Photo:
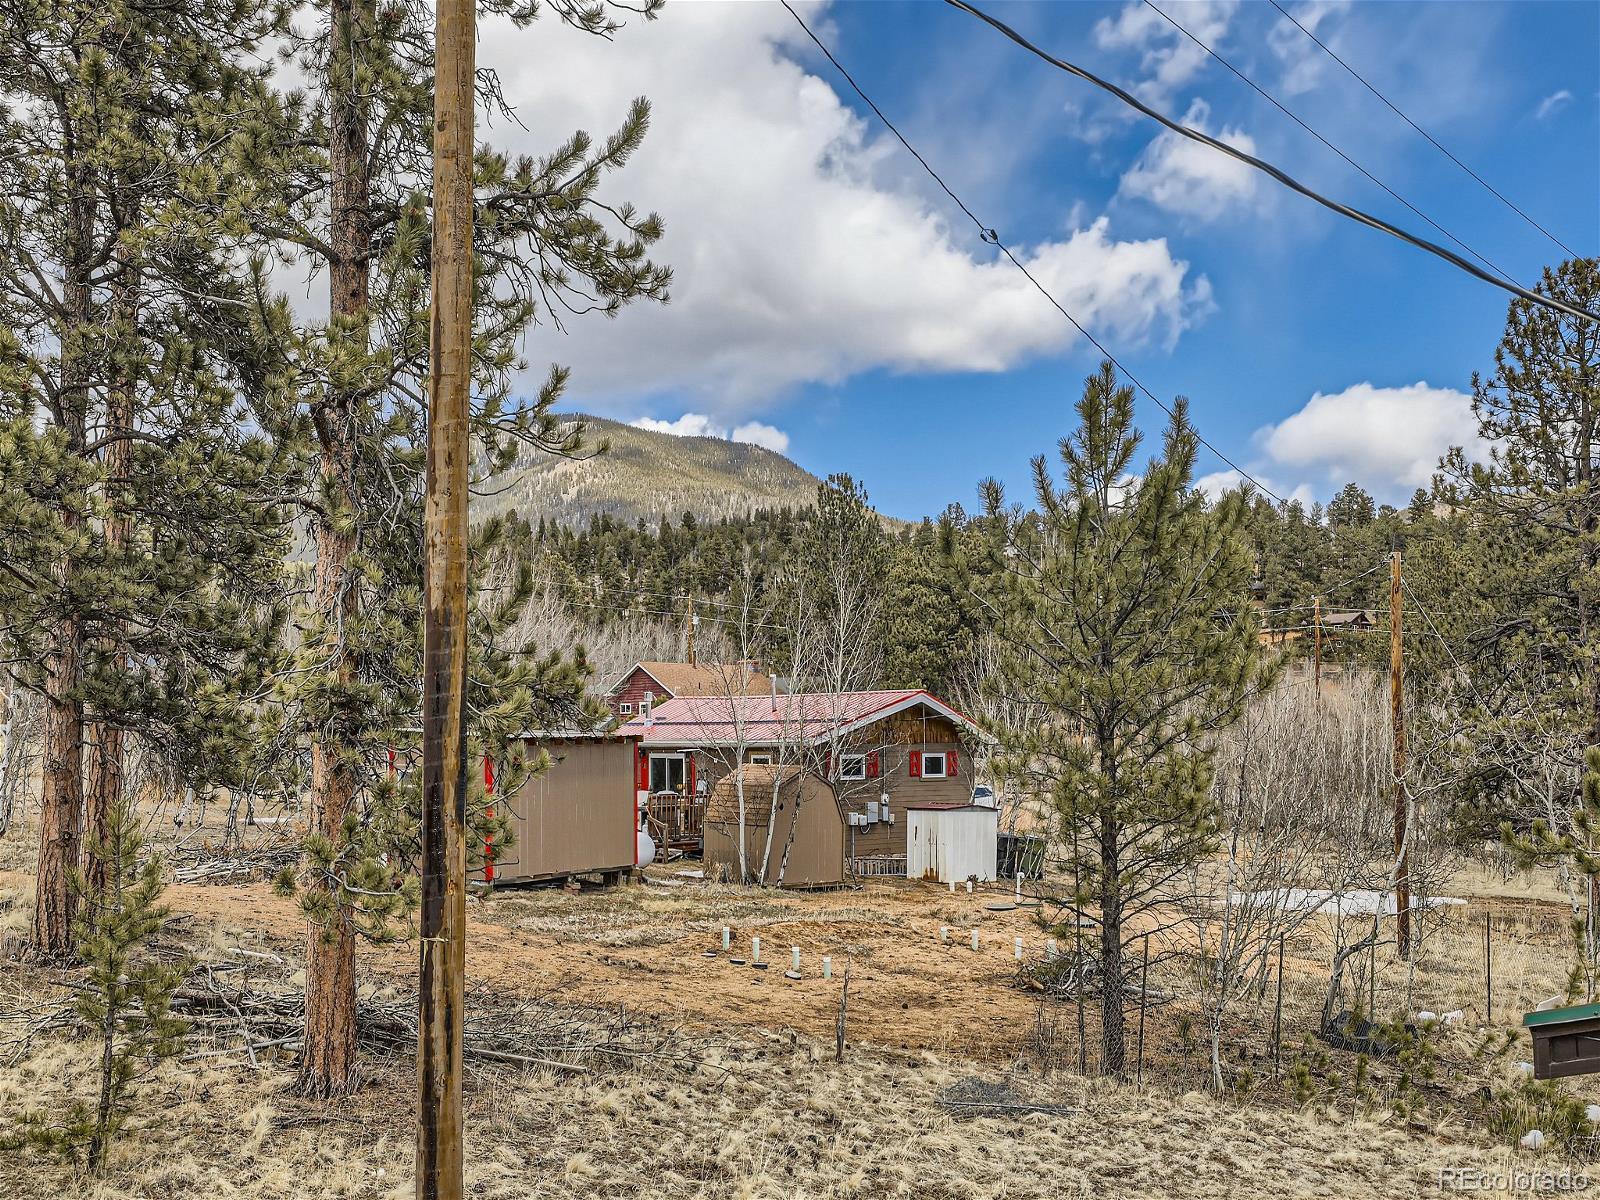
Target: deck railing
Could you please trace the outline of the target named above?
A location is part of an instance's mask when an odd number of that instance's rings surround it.
[[[858,877],[885,876],[905,876],[907,872],[907,855],[881,854],[855,856],[849,860],[849,869],[851,874]]]
[[[698,850],[702,844],[705,797],[686,796],[676,793],[662,792],[651,794],[648,804],[648,828],[657,844],[667,848],[685,850]]]

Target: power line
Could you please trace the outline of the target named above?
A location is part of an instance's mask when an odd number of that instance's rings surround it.
[[[1143,0],[1146,6],[1222,65],[1239,79],[1362,175],[1433,228],[1483,263],[1504,280],[1515,282],[1507,272],[1429,216],[1320,133],[1240,70],[1218,52],[1150,0]]]
[[[1153,393],[1053,296],[1015,255],[992,227],[986,225],[954,191],[868,95],[787,0],[779,1],[853,90],[945,193],[977,227],[981,240],[997,247],[1047,301],[1139,390],[1170,417],[1175,416],[1174,409]],[[1241,477],[1281,505],[1288,501],[1236,463],[1191,426],[1196,440]]]
[[[1270,0],[1273,6],[1289,21],[1412,128],[1468,175],[1531,226],[1550,240],[1570,257],[1575,258],[1580,255],[1477,173],[1398,107],[1385,95],[1295,17],[1277,0]]]
[[[1385,233],[1443,259],[1467,273],[1528,302],[1573,317],[1600,323],[1599,315],[1555,297],[1542,295],[1496,276],[1445,247],[1424,239],[1369,213],[1328,198],[1265,161],[1163,115],[1123,89],[1089,71],[1046,52],[1010,26],[964,0],[944,0],[948,5],[974,16],[1037,57],[1060,70],[1084,80],[1105,91],[1182,137],[1208,146],[1269,175],[1284,186],[1345,217]]]

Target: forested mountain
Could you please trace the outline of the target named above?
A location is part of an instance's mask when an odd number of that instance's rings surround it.
[[[529,446],[513,465],[478,487],[474,502],[475,519],[506,513],[542,514],[567,526],[582,526],[594,515],[604,514],[630,526],[641,517],[650,521],[688,511],[705,520],[748,516],[762,508],[803,507],[814,502],[818,479],[785,457],[761,446],[714,437],[685,437],[639,428],[603,418],[583,416],[589,450],[575,457],[560,457]],[[593,453],[603,442],[605,453]]]

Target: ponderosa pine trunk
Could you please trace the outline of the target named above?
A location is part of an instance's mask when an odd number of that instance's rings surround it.
[[[78,562],[67,552],[55,564],[54,586],[63,603],[51,634],[45,665],[40,847],[36,871],[36,898],[31,940],[36,954],[57,959],[71,957],[76,899],[70,880],[80,865],[83,810],[83,710],[81,690],[84,629],[69,600],[75,591]],[[92,266],[95,205],[89,167],[72,155],[70,119],[64,136],[69,148],[67,155],[62,295],[64,320],[59,336],[59,417],[68,455],[85,454],[91,370],[86,343],[93,325]],[[83,519],[70,495],[61,510],[62,525],[69,534]]]
[[[368,317],[371,235],[368,103],[357,86],[356,58],[373,34],[374,0],[332,0],[327,78],[330,188],[330,313],[337,337],[357,340],[364,349]],[[321,471],[331,502],[347,510],[342,521],[328,512],[318,516],[315,595],[342,706],[354,679],[347,637],[358,612],[358,584],[350,567],[356,541],[351,531],[362,501],[357,475],[355,414],[358,399],[332,380],[325,397],[312,413],[321,451]],[[355,933],[347,911],[336,901],[330,923],[310,922],[306,957],[305,1026],[298,1084],[301,1093],[323,1097],[347,1094],[358,1084],[356,1046]],[[342,826],[356,794],[355,748],[348,745],[345,724],[336,714],[331,728],[312,742],[312,828],[338,846],[344,838]],[[318,876],[308,883],[312,889],[331,890],[329,881]]]
[[[134,347],[138,334],[140,280],[137,265],[119,248],[120,271],[113,287],[113,324],[121,340],[107,395],[104,462],[106,515],[104,523],[104,539],[107,551],[113,558],[125,549],[130,531],[124,495],[132,465],[131,435],[137,383]],[[85,878],[90,896],[104,896],[108,880],[108,866],[99,852],[104,843],[108,815],[120,800],[125,778],[123,728],[114,721],[97,720],[91,727],[87,741],[86,846]],[[128,661],[120,622],[110,621],[105,636],[105,648],[115,674],[122,675]],[[138,224],[139,204],[128,202],[124,215],[130,226]]]

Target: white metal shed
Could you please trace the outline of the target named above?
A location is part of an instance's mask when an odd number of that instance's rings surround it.
[[[927,801],[907,804],[907,877],[914,879],[927,879],[945,883],[973,878],[982,881],[996,879],[998,818],[997,809],[958,801]]]

